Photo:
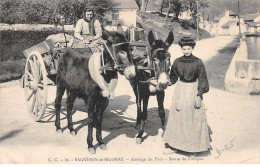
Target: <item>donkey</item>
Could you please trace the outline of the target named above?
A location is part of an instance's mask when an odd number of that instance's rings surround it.
[[[68,94],[67,101],[67,114],[68,128],[71,134],[75,135],[76,133],[73,127],[72,120],[72,111],[74,102],[77,97],[82,98],[87,108],[88,114],[88,134],[87,138],[88,150],[91,154],[95,154],[96,152],[93,145],[93,139],[92,135],[94,125],[96,128],[96,138],[98,142],[99,146],[102,150],[106,150],[107,148],[102,138],[101,132],[101,128],[103,113],[109,103],[109,99],[101,95],[101,89],[94,81],[90,76],[89,65],[88,63],[90,58],[91,52],[88,52],[87,55],[78,49],[68,48],[65,52],[61,57],[59,61],[57,72],[57,77],[56,81],[57,89],[55,103],[56,117],[55,124],[57,132],[62,133],[60,125],[60,113],[62,97],[66,89]],[[104,51],[103,54],[106,72],[102,74],[107,83],[108,83],[117,75],[117,71],[125,75],[126,79],[131,79],[136,76],[134,67],[131,57],[130,46],[126,39],[124,35],[118,32],[109,32],[105,30],[103,32],[103,39],[106,40],[107,47]],[[115,66],[118,68],[110,68]]]
[[[138,134],[136,139],[136,143],[141,144],[142,140],[142,137],[144,130],[145,123],[147,119],[147,108],[150,95],[156,95],[158,103],[158,110],[162,125],[162,130],[164,130],[165,121],[164,98],[165,96],[164,89],[166,89],[168,85],[170,66],[170,54],[168,51],[169,46],[173,43],[174,37],[173,33],[171,31],[164,43],[162,40],[155,40],[154,36],[151,30],[148,35],[148,40],[150,47],[151,68],[150,74],[147,70],[136,68],[136,77],[135,77],[129,81],[134,91],[136,97],[137,109],[137,117],[136,128],[139,129]],[[143,65],[149,67],[148,62]],[[143,107],[141,109],[141,102]]]

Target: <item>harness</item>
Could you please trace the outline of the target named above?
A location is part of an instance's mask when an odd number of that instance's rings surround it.
[[[124,44],[129,44],[129,42],[123,42],[115,44],[112,45],[112,53],[111,51],[104,40],[102,38],[101,40],[103,45],[104,45],[113,61],[115,65],[117,70],[119,71],[123,71],[123,68],[122,67],[117,60],[115,56],[116,54],[116,47],[117,47]],[[103,53],[102,55],[102,63],[104,67],[104,62]]]
[[[156,76],[149,78],[148,80],[142,81],[138,81],[141,83],[146,83],[154,85],[152,86],[157,86],[149,82],[152,80],[158,80],[157,74],[158,72],[155,68],[155,62],[152,58],[152,64],[151,65],[152,67],[151,68],[147,68],[147,70],[149,70],[154,71],[154,75]],[[152,54],[151,52],[151,55],[155,52],[162,50],[165,50],[163,48],[159,48],[155,50],[154,50]],[[164,68],[165,72],[166,70],[166,65],[164,65],[165,70]]]

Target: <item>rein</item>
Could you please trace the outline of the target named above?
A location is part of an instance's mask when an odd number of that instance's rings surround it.
[[[144,84],[145,83],[152,84],[153,86],[153,84],[149,82],[152,80],[158,80],[158,78],[154,77],[149,78],[148,80],[142,81],[139,80],[139,82]],[[156,86],[155,84],[154,86]]]
[[[158,78],[156,77],[152,77],[147,80],[143,81],[138,80],[140,81],[139,82],[143,84],[147,83],[152,85],[155,86],[157,86],[153,84],[149,81],[154,80],[158,80]],[[152,60],[153,64],[152,62],[152,69],[149,69],[153,71],[154,71],[154,75],[157,76],[157,72],[155,68],[154,61],[155,60]],[[155,50],[154,49],[153,53],[157,51],[164,50],[163,48],[159,48]],[[152,56],[152,53],[151,54]],[[166,69],[166,66],[165,67]]]
[[[109,54],[112,59],[114,63],[117,67],[115,67],[119,70],[122,70],[121,64],[120,66],[119,63],[116,61],[115,56],[116,52],[115,54],[115,47],[123,44],[130,43],[128,42],[123,42],[115,44],[112,45],[113,51],[113,55],[112,53],[104,40],[102,40],[103,43],[109,53]]]

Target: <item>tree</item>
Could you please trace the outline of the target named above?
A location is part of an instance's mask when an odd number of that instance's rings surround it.
[[[93,9],[95,13],[97,18],[101,20],[102,20],[104,15],[105,15],[106,12],[111,10],[119,4],[115,3],[111,0],[89,0],[89,2],[87,4],[88,7]]]
[[[141,10],[142,12],[146,12],[147,4],[148,4],[148,0],[142,0],[141,6]]]
[[[182,10],[185,10],[183,11],[190,9],[192,16],[192,21],[194,26],[197,26],[197,20],[196,22],[198,15],[199,11],[202,7],[204,8],[209,7],[208,2],[209,4],[208,0],[181,0]],[[197,9],[197,3],[198,5],[198,12]]]
[[[163,0],[161,6],[161,10],[162,12],[162,8],[167,8],[167,10],[166,19],[167,19],[170,13],[174,13],[175,14],[174,17],[175,15],[174,19],[178,19],[178,16],[180,12],[181,6],[181,0]]]
[[[85,7],[88,7],[93,9],[98,19],[102,20],[104,15],[106,11],[110,10],[117,5],[111,1],[113,0],[43,0],[45,1],[39,0],[0,0],[0,18],[2,23],[26,23],[33,24],[37,23],[44,24],[49,24],[54,22],[55,14],[64,16],[67,24],[74,24],[78,19],[82,17],[82,14]]]
[[[138,6],[139,10],[141,10],[141,6],[142,2],[141,0],[135,0],[135,1]]]

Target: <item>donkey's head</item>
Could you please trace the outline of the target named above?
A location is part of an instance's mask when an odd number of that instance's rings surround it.
[[[160,90],[166,89],[168,84],[169,75],[170,67],[170,54],[168,51],[169,46],[173,43],[174,37],[173,33],[171,31],[165,41],[159,40],[155,40],[154,36],[152,31],[150,31],[148,36],[148,40],[151,48],[151,55],[155,76],[158,80],[158,85]]]
[[[108,31],[104,30],[104,32],[102,38],[107,41],[106,43],[109,49],[109,51],[106,47],[105,52],[109,52],[106,54],[110,54],[110,58],[111,57],[114,64],[114,66],[115,66],[119,67],[116,69],[122,74],[124,74],[127,79],[131,79],[136,76],[135,69],[132,58],[131,53],[131,48],[129,42],[127,41],[123,31],[122,28],[118,28],[118,30],[116,31]]]

